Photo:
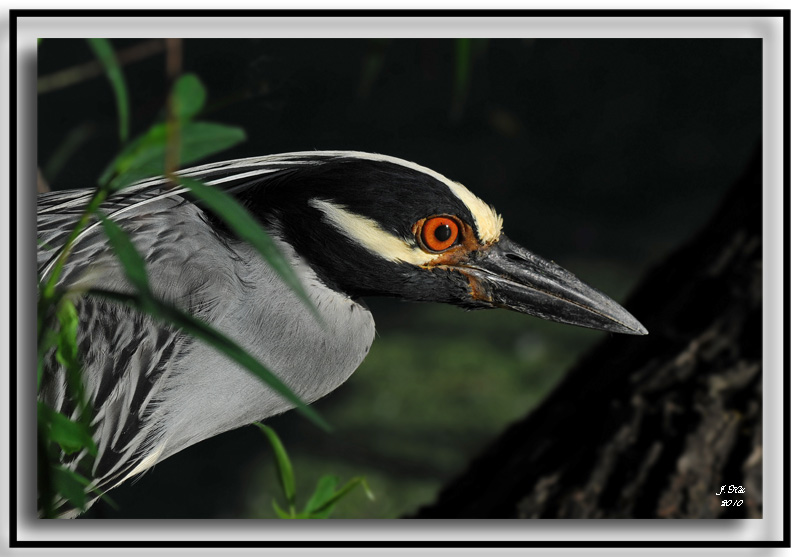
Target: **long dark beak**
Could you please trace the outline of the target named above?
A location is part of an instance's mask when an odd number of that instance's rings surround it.
[[[645,336],[649,332],[626,310],[604,294],[593,289],[559,266],[528,251],[502,235],[498,242],[485,251],[478,252],[470,262],[460,267],[461,271],[474,279],[473,285],[474,295],[496,307],[503,307],[553,321],[613,332]]]

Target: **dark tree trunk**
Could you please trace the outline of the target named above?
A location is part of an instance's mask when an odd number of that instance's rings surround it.
[[[435,504],[421,509],[416,518],[735,518],[762,517],[762,224],[761,147],[707,226],[690,242],[649,273],[625,305],[650,331],[649,337],[614,336],[593,351],[576,366],[544,404],[510,428],[473,462],[465,474],[443,490]],[[745,493],[716,496],[722,486],[743,486]],[[723,500],[733,500],[732,506],[723,506]]]

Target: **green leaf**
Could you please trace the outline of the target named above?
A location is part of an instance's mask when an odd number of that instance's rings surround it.
[[[107,492],[101,491],[98,487],[94,487],[89,490],[96,495],[115,510],[119,510],[119,506],[116,503],[111,497],[107,495]]]
[[[38,419],[41,424],[47,425],[48,435],[51,440],[59,444],[65,454],[72,454],[78,452],[85,448],[93,456],[97,456],[97,448],[89,429],[85,424],[73,421],[63,414],[54,410],[42,402],[38,402],[37,409]]]
[[[154,157],[151,159],[143,162],[139,165],[122,172],[118,175],[110,182],[109,187],[110,191],[118,191],[139,181],[148,178],[160,176],[164,174],[164,160],[160,157]]]
[[[109,192],[103,188],[97,188],[93,194],[59,252],[47,276],[43,276],[39,285],[39,298],[37,314],[40,318],[37,323],[43,324],[49,320],[43,317],[50,311],[54,302],[59,296],[56,292],[56,285],[61,275],[65,263],[74,246],[75,241],[88,224],[89,218],[96,208],[100,206],[107,196]],[[43,332],[40,327],[39,332]]]
[[[150,289],[145,262],[126,233],[114,222],[108,218],[98,210],[96,214],[100,220],[111,245],[119,260],[122,265],[126,276],[133,286],[140,292],[149,293]]]
[[[313,514],[315,510],[321,507],[334,495],[339,479],[333,475],[325,475],[319,479],[314,492],[303,509],[303,513],[309,514]],[[332,512],[332,506],[328,513]]]
[[[78,404],[79,420],[88,426],[91,419],[91,412],[87,412],[88,405],[86,400],[82,374],[82,367],[78,354],[77,334],[79,322],[77,311],[72,301],[66,297],[61,297],[57,305],[56,316],[59,324],[58,343],[56,350],[56,360],[62,365],[66,372],[67,386],[67,396]]]
[[[318,506],[310,510],[311,515],[327,516],[333,508],[338,502],[340,500],[359,485],[362,485],[369,499],[374,501],[374,496],[369,489],[364,478],[362,476],[357,478],[353,478],[346,483],[342,488],[338,490]]]
[[[280,507],[274,498],[272,501],[272,506],[279,518],[284,519],[292,519],[296,517],[286,512]]]
[[[296,406],[298,411],[311,421],[326,431],[331,431],[330,427],[319,414],[308,406],[279,379],[256,359],[239,346],[234,341],[205,323],[192,316],[157,299],[100,289],[89,289],[88,294],[108,299],[125,304],[148,314],[155,318],[172,325],[205,342],[248,370],[260,378],[275,391]]]
[[[171,98],[176,116],[181,120],[188,120],[198,114],[205,104],[206,96],[206,91],[199,78],[194,74],[184,74],[178,78],[173,87]]]
[[[261,423],[256,422],[252,424],[260,428],[270,443],[274,452],[276,462],[278,471],[279,480],[283,488],[285,497],[291,510],[295,504],[295,483],[293,469],[288,454],[285,449],[277,434],[272,428]]]
[[[37,246],[38,248],[42,248],[44,250],[51,250],[56,249],[56,248],[45,241],[37,238]]]
[[[88,39],[89,44],[95,54],[102,64],[113,89],[118,109],[120,138],[122,142],[126,141],[128,137],[129,105],[127,89],[123,74],[114,53],[113,48],[108,40],[104,39]]]
[[[60,325],[56,355],[57,360],[66,368],[79,366],[77,360],[78,356],[77,337],[77,330],[79,321],[76,308],[70,300],[63,298],[59,304],[57,310],[57,317]]]
[[[138,167],[137,162],[140,158],[147,160],[153,160],[160,163],[160,168],[153,175],[163,174],[163,156],[160,161],[157,156],[152,155],[142,156],[140,152],[150,149],[161,149],[160,153],[163,155],[164,145],[166,141],[166,124],[160,123],[152,126],[143,134],[128,142],[117,155],[106,167],[98,180],[99,185],[107,184],[116,175]]]
[[[84,488],[90,483],[82,476],[62,466],[56,466],[53,470],[53,483],[57,492],[75,507],[84,510],[86,505],[86,492]]]
[[[191,122],[184,124],[181,128],[181,143],[180,164],[184,165],[203,158],[229,148],[245,140],[247,135],[242,128],[208,122]]]
[[[160,123],[151,127],[147,133],[137,138],[117,156],[104,171],[99,180],[100,185],[110,181],[111,190],[116,190],[142,179],[161,175],[166,171],[164,166],[167,138],[167,124]],[[206,122],[188,122],[181,127],[180,162],[182,166],[229,148],[246,139],[246,134],[241,128]]]
[[[192,194],[207,205],[209,209],[222,219],[239,237],[252,245],[279,276],[294,292],[318,320],[321,320],[317,309],[308,297],[290,265],[273,241],[254,217],[234,198],[220,189],[208,186],[196,180],[183,177],[177,177],[178,182],[183,186],[189,189]]]
[[[176,81],[169,98],[169,102],[179,124],[180,149],[178,164],[182,166],[206,157],[228,148],[246,139],[246,134],[242,128],[207,122],[193,122],[192,118],[196,116],[204,106],[207,92],[198,77],[193,74],[184,74]],[[167,142],[170,136],[167,124],[161,122],[155,124],[145,133],[128,144],[106,168],[98,180],[99,185],[110,184],[112,190],[116,190],[141,179],[164,174]]]

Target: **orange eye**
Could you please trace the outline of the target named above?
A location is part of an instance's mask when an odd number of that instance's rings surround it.
[[[459,228],[457,223],[453,218],[440,216],[428,218],[421,227],[420,237],[425,246],[430,250],[436,252],[443,251],[449,248],[455,244],[459,236]]]

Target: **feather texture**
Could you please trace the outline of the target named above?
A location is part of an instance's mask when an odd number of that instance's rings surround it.
[[[101,208],[129,234],[140,254],[145,258],[153,294],[200,318],[238,342],[309,403],[339,386],[364,359],[374,337],[374,323],[368,309],[324,285],[287,243],[275,239],[327,323],[322,327],[251,246],[217,231],[200,208],[182,197],[180,190],[167,189],[164,179],[141,184],[112,197]],[[249,373],[201,342],[128,307],[93,297],[82,297],[77,302],[80,320],[78,340],[86,389],[96,413],[91,427],[99,450],[91,475],[97,478],[96,486],[104,491],[190,445],[217,434],[290,409],[290,404]],[[94,225],[78,239],[59,281],[60,286],[82,290],[92,286],[124,292],[132,291],[100,227]],[[40,194],[38,212],[39,274],[46,273],[92,193],[75,190]],[[50,353],[40,398],[55,409],[70,415],[74,410],[66,396],[66,373]],[[260,175],[249,170],[246,176],[224,182],[226,190],[240,187]],[[72,469],[80,469],[84,454],[64,460]],[[220,165],[213,165],[208,172],[218,174]]]

